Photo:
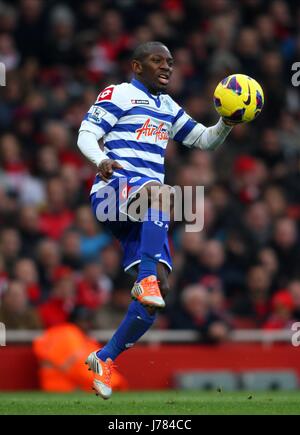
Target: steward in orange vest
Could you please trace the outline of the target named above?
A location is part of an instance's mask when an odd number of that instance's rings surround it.
[[[54,392],[69,392],[79,390],[91,391],[93,377],[92,372],[87,371],[87,367],[84,363],[87,356],[93,351],[99,347],[99,343],[92,339],[78,326],[72,323],[63,323],[63,324],[49,328],[39,337],[33,342],[33,349],[39,363],[39,376],[41,388],[45,391]],[[112,388],[115,390],[126,390],[128,386],[126,379],[115,369],[112,378]]]

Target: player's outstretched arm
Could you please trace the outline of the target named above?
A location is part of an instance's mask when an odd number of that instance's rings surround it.
[[[183,142],[185,145],[202,149],[203,150],[213,150],[223,143],[226,138],[232,129],[232,125],[230,125],[221,118],[215,125],[210,127],[206,127],[199,123],[197,123],[193,129]]]

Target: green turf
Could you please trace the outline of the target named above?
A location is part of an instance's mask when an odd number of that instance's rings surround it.
[[[116,415],[143,414],[161,415],[228,414],[300,414],[300,392],[232,392],[165,391],[161,392],[143,392],[115,393],[110,400],[105,401],[92,395],[82,393],[70,394],[50,394],[33,392],[19,393],[0,393],[0,415],[11,414],[65,414],[74,415],[81,414]]]

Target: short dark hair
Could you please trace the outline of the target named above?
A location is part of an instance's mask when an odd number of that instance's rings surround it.
[[[162,46],[167,48],[164,43],[163,43],[159,41],[150,41],[145,43],[144,43],[137,46],[134,51],[132,55],[132,60],[136,60],[140,61],[144,60],[144,58],[150,54],[151,54],[152,50],[157,47]]]

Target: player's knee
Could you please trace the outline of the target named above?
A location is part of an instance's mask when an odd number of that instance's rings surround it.
[[[150,191],[151,195],[150,197],[151,203],[151,207],[156,208],[163,209],[167,208],[168,210],[173,202],[173,193],[174,189],[171,186],[167,185],[157,185],[155,186],[151,186],[151,190]]]

